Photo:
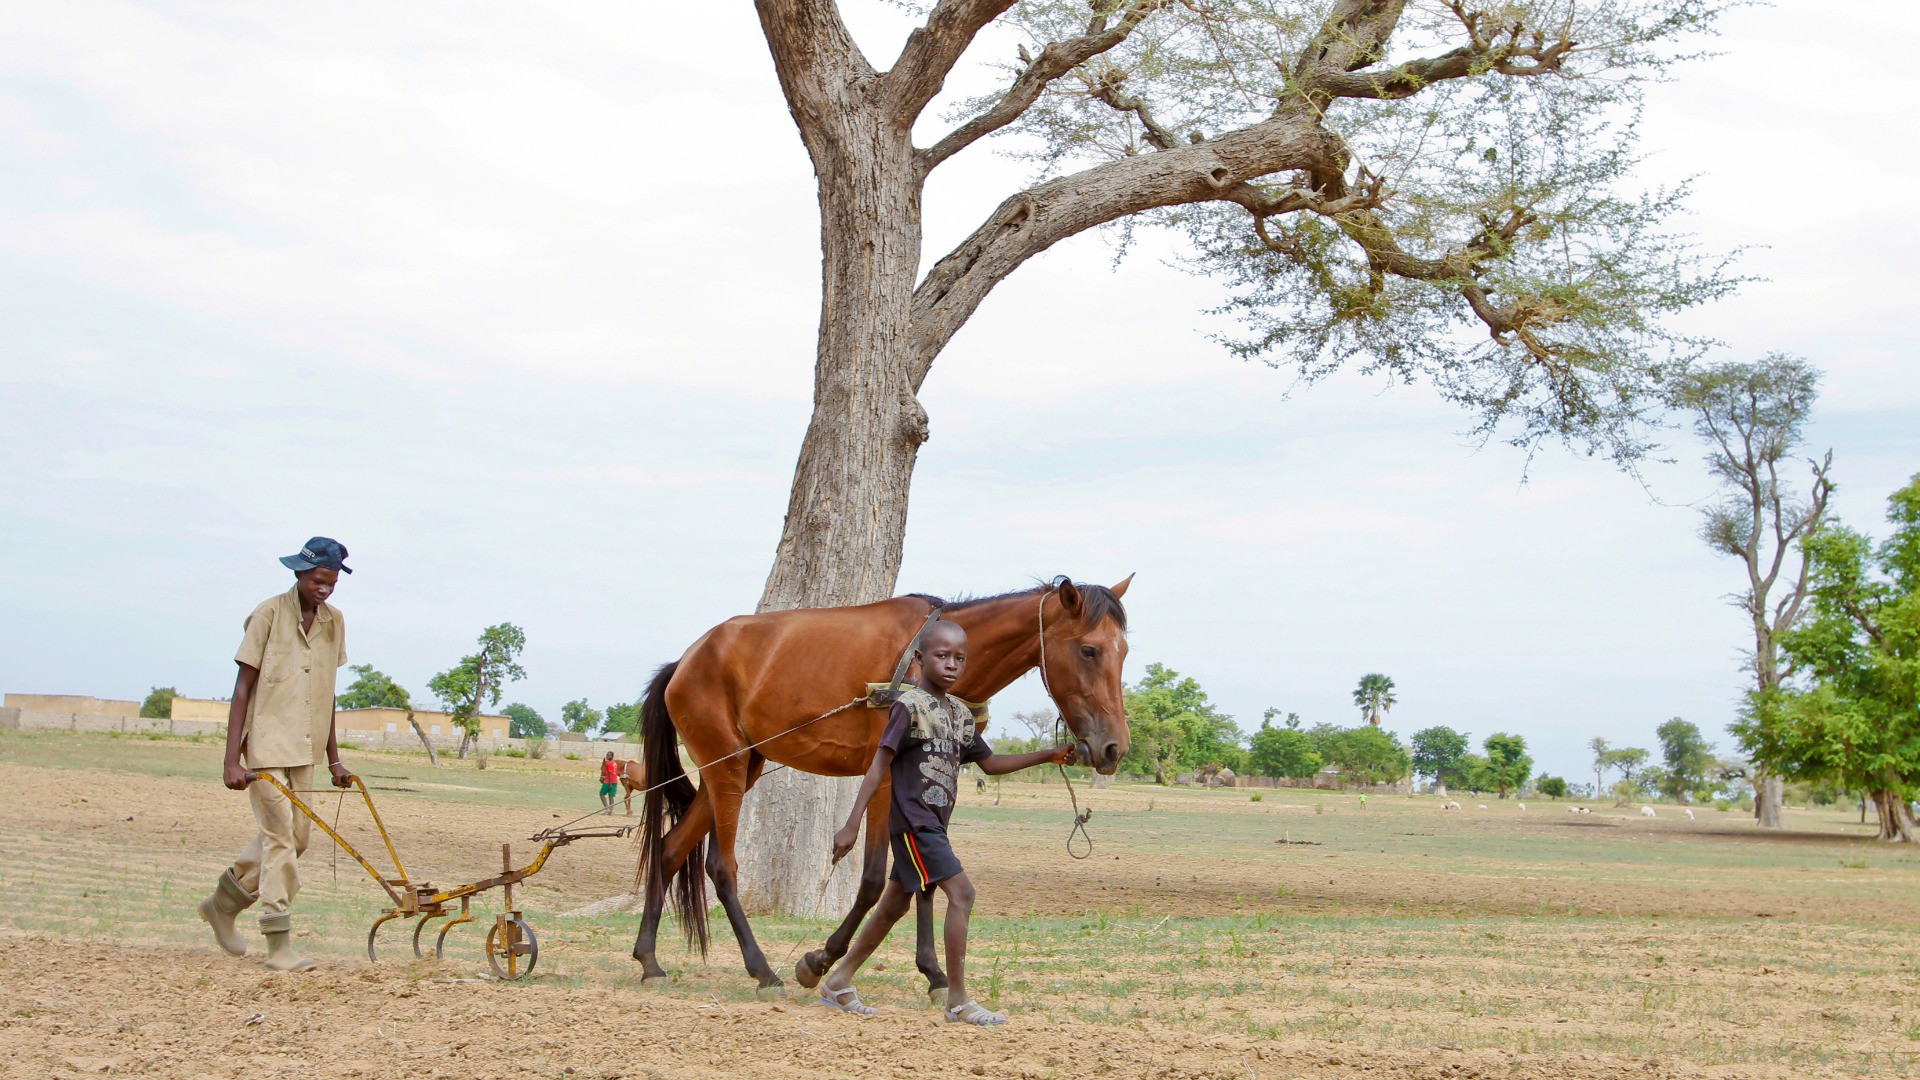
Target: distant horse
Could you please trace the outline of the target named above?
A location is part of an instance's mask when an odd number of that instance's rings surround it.
[[[642,829],[646,906],[632,955],[643,964],[643,980],[666,976],[654,956],[659,919],[669,891],[689,944],[707,949],[705,884],[698,871],[705,839],[714,838],[705,864],[741,949],[747,970],[765,987],[780,985],[752,933],[737,893],[735,846],[741,800],[769,761],[819,775],[860,776],[872,761],[887,713],[859,705],[814,719],[866,694],[868,683],[885,681],[929,614],[944,602],[919,594],[853,607],[780,611],[731,619],[704,634],[679,660],[656,672],[641,708],[646,775],[659,785],[645,794]],[[951,693],[968,701],[985,701],[1043,662],[1043,683],[1082,749],[1082,760],[1110,776],[1130,745],[1121,693],[1127,616],[1121,602],[1132,577],[1111,588],[1076,584],[1063,577],[1032,589],[945,605],[940,615],[968,632],[970,661]],[[886,869],[889,792],[884,782],[867,809],[862,874],[854,907],[825,943],[795,964],[796,979],[810,988],[846,950],[855,931],[882,891]],[[919,965],[934,989],[947,985],[935,959],[926,907],[920,934]],[[675,744],[683,739],[702,776],[697,790],[683,770]]]
[[[624,795],[624,805],[627,816],[632,816],[631,801],[635,794],[643,794],[646,786],[646,770],[641,761],[629,759],[619,762],[619,781],[622,786]]]

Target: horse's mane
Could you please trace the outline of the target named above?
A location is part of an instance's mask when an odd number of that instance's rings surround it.
[[[1112,618],[1122,631],[1127,630],[1127,614],[1121,599],[1107,586],[1073,582],[1080,595],[1082,603],[1081,619],[1084,625],[1093,626],[1107,618]],[[964,609],[1009,598],[1025,596],[1037,597],[1056,588],[1070,580],[1065,575],[1029,587],[986,596],[964,596],[951,600],[924,593],[907,594],[949,611]]]

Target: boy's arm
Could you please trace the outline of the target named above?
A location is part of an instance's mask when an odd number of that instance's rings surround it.
[[[1051,749],[1021,754],[1006,755],[994,754],[982,759],[978,763],[983,772],[989,775],[1002,775],[1043,764],[1071,764],[1075,751],[1072,746],[1062,746]]]
[[[342,765],[337,744],[337,710],[331,715],[327,740],[327,757],[333,785],[340,788],[350,787],[354,776]]]
[[[238,671],[230,705],[225,753],[223,782],[228,789],[244,790],[253,779],[253,774],[240,762],[245,740],[243,735],[251,697],[260,673],[258,668],[243,662],[237,662]]]
[[[863,778],[847,822],[834,836],[832,859],[835,864],[851,851],[857,839],[861,821],[868,806],[882,781],[888,774],[894,755],[893,748],[883,745],[878,748],[873,761]]]

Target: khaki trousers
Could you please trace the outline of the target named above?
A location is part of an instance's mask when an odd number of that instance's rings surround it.
[[[269,784],[257,782],[248,786],[248,797],[259,829],[255,836],[235,860],[229,871],[241,890],[260,903],[259,929],[266,934],[290,929],[289,907],[300,886],[297,860],[309,844],[310,820],[291,805],[287,798]],[[310,787],[313,768],[309,765],[299,767],[252,769],[256,773],[270,774],[295,792]]]

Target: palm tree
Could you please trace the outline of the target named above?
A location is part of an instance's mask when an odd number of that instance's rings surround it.
[[[1371,725],[1378,726],[1382,718],[1396,703],[1393,678],[1377,673],[1368,673],[1361,678],[1353,695],[1353,700]]]

